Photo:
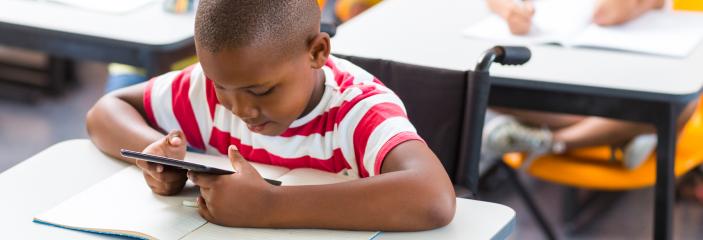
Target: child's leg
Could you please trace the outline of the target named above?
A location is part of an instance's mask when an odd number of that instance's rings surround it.
[[[537,127],[545,126],[552,130],[555,142],[564,142],[566,149],[606,145],[621,145],[627,142],[634,137],[641,134],[655,133],[655,128],[651,125],[642,123],[608,119],[599,117],[592,117],[523,110],[502,108],[491,108],[500,113],[511,115],[523,123]],[[677,121],[677,126],[680,131],[695,110],[699,101],[695,100],[688,104],[679,117]]]
[[[482,148],[486,150],[488,156],[498,156],[503,153],[516,151],[527,152],[534,157],[546,153],[560,153],[573,148],[607,145],[625,145],[624,151],[625,155],[623,161],[626,167],[633,169],[637,167],[646,159],[656,146],[656,136],[652,134],[656,131],[653,126],[642,123],[614,120],[598,117],[585,117],[569,115],[535,112],[507,109],[496,109],[504,113],[516,114],[515,118],[495,113],[487,114],[486,124],[484,127]],[[677,124],[680,131],[696,109],[697,101],[692,101],[684,110],[679,117]],[[519,123],[516,118],[527,124],[547,126],[551,127],[551,131],[544,128],[534,127],[529,127]]]
[[[503,114],[507,114],[512,116],[522,123],[532,126],[537,127],[546,127],[553,130],[559,129],[573,125],[588,117],[585,116],[545,112],[526,110],[506,108],[490,108],[495,111]]]
[[[639,134],[650,133],[656,132],[651,125],[640,123],[614,120],[597,117],[588,117],[577,123],[554,132],[554,139],[565,144],[566,149],[603,145],[621,145]]]

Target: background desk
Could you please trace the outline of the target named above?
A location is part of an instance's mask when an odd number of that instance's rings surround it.
[[[0,175],[0,187],[4,193],[0,207],[0,224],[3,228],[3,238],[12,239],[104,239],[108,236],[78,232],[32,223],[32,217],[53,207],[65,200],[128,166],[127,164],[109,157],[100,152],[89,140],[81,139],[62,142],[53,146],[8,170]],[[510,235],[515,224],[515,212],[508,207],[498,204],[457,198],[457,212],[453,221],[449,226],[431,231],[408,233],[383,233],[377,239],[502,239]]]
[[[657,179],[655,189],[654,236],[658,239],[671,239],[673,194],[674,188],[673,163],[676,140],[675,120],[685,104],[695,99],[703,86],[703,47],[699,46],[691,55],[684,59],[666,58],[623,52],[541,45],[529,46],[532,51],[532,58],[527,64],[517,67],[494,65],[491,70],[492,84],[489,105],[556,112],[599,116],[654,124],[658,131],[657,162]],[[375,7],[339,27],[336,36],[331,40],[333,53],[370,58],[383,59],[425,66],[464,71],[473,69],[476,60],[484,50],[497,44],[493,42],[463,37],[461,31],[490,14],[483,0],[386,0]]]
[[[0,9],[0,45],[40,51],[53,56],[74,59],[87,59],[108,62],[115,62],[144,67],[150,76],[167,71],[172,63],[195,54],[193,36],[194,13],[184,14],[172,14],[164,11],[160,1],[155,1],[130,13],[122,14],[114,14],[91,11],[45,1],[15,0],[4,0]]]

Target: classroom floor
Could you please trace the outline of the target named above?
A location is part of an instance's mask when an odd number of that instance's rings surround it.
[[[0,95],[0,172],[28,158],[51,145],[67,139],[86,138],[84,117],[87,110],[102,94],[106,72],[105,64],[91,62],[78,63],[78,83],[74,86],[69,87],[65,93],[58,96],[46,96],[33,103],[4,99]],[[594,223],[574,233],[566,234],[560,220],[562,187],[555,185],[530,179],[522,176],[533,193],[538,204],[546,214],[549,221],[553,223],[561,239],[651,239],[652,225],[653,189],[646,189],[626,192]],[[498,184],[480,194],[484,200],[500,203],[511,207],[517,211],[517,225],[511,239],[544,239],[535,221],[527,211],[526,207],[510,184],[501,180],[501,174],[497,174],[489,180]],[[674,222],[674,239],[703,239],[703,206],[690,202],[680,202],[675,205]]]

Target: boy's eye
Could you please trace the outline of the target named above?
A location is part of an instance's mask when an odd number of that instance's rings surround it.
[[[268,89],[263,91],[251,90],[249,92],[254,95],[257,96],[262,96],[267,95],[271,93],[275,87],[272,87]]]

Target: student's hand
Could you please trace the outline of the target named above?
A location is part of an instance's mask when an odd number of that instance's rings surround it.
[[[162,195],[173,195],[179,193],[183,188],[187,179],[185,170],[168,167],[160,164],[137,160],[136,164],[143,172],[144,177],[148,185],[154,193]],[[168,135],[146,147],[142,152],[149,154],[168,157],[176,159],[184,159],[186,152],[186,143],[184,135],[181,131],[171,131]]]
[[[526,1],[522,3],[513,3],[508,5],[507,9],[504,13],[503,17],[506,21],[512,34],[517,35],[524,35],[530,32],[532,22],[532,18],[535,12],[534,7],[532,1]]]
[[[637,4],[639,0],[599,0],[596,6],[593,18],[593,22],[599,25],[603,26],[607,26],[621,24],[631,19],[634,12],[637,8]]]
[[[664,4],[664,0],[599,0],[594,11],[593,22],[602,26],[608,26],[621,24],[636,18],[650,10],[662,8]]]
[[[193,172],[188,172],[188,178],[193,182],[200,187],[201,196],[198,197],[199,213],[202,217],[208,221],[219,225],[244,227],[251,226],[260,226],[264,225],[268,215],[266,211],[272,208],[270,204],[272,197],[273,186],[266,182],[253,167],[241,156],[236,148],[232,144],[229,148],[228,156],[233,166],[238,172],[233,174],[225,175],[218,175],[200,174]]]

